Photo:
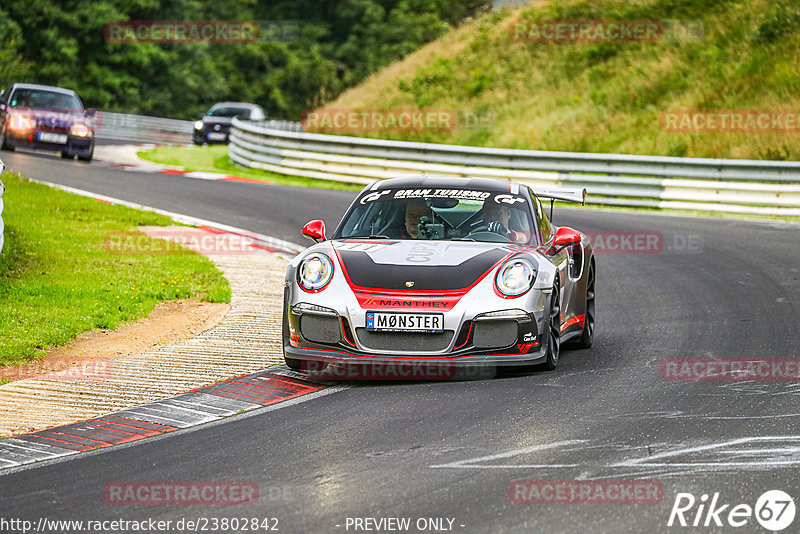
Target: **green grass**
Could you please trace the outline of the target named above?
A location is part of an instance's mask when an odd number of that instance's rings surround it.
[[[66,343],[79,333],[95,329],[113,329],[121,324],[148,316],[159,301],[193,297],[212,302],[229,302],[230,287],[220,271],[205,257],[189,252],[177,254],[122,254],[109,251],[104,245],[110,236],[137,231],[139,225],[171,225],[172,220],[151,213],[106,204],[28,181],[7,173],[2,176],[7,189],[4,195],[5,247],[0,255],[0,365],[12,365],[43,357],[45,348]]]
[[[453,110],[472,119],[452,131],[364,132],[364,136],[417,141],[529,149],[709,157],[800,160],[800,133],[672,133],[664,131],[659,119],[663,111],[676,110],[800,110],[800,70],[797,66],[800,43],[800,5],[794,0],[564,0],[555,2],[536,2],[522,8],[499,10],[456,29],[325,105],[330,108],[387,109],[429,108]],[[540,43],[512,41],[510,31],[513,21],[594,20],[599,19],[646,20],[670,20],[702,25],[702,36],[689,41],[666,40],[654,43]]]
[[[359,191],[363,189],[363,185],[349,184],[340,182],[284,175],[256,169],[250,169],[238,166],[229,160],[227,146],[221,145],[210,146],[164,147],[138,152],[140,158],[156,163],[181,167],[188,171],[216,172],[283,185]]]

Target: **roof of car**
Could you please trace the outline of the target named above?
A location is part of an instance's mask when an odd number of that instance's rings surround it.
[[[500,192],[508,192],[512,190],[512,183],[508,181],[498,179],[469,177],[461,178],[438,176],[418,175],[406,177],[388,179],[375,182],[368,187],[369,190],[374,190],[404,188],[443,188],[466,189],[475,189]]]
[[[220,106],[237,106],[242,107],[257,108],[261,106],[251,103],[241,102],[218,102],[213,105],[212,108]]]
[[[15,83],[12,88],[33,89],[46,90],[60,93],[72,95],[76,95],[75,91],[59,87],[53,86],[35,84],[23,83]]]

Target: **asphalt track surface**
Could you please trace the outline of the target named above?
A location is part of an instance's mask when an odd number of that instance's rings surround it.
[[[341,391],[271,411],[258,411],[189,430],[0,475],[0,518],[100,520],[107,519],[278,518],[280,532],[369,532],[353,528],[353,518],[411,518],[411,528],[398,532],[435,532],[416,527],[419,518],[452,518],[451,532],[665,532],[669,531],[768,532],[752,517],[739,529],[727,525],[728,513],[738,503],[753,506],[765,490],[784,490],[800,505],[800,381],[672,381],[661,378],[660,365],[664,358],[797,358],[800,354],[800,229],[797,225],[556,208],[555,223],[618,236],[630,231],[660,233],[664,239],[659,251],[597,255],[598,329],[592,350],[564,352],[557,371],[473,381],[350,384]],[[29,176],[232,225],[301,243],[297,228],[309,219],[322,218],[333,225],[353,193],[206,181],[120,171],[38,155],[2,153],[7,166]],[[114,481],[240,481],[258,484],[259,504],[235,506],[119,506],[105,503],[104,486]],[[661,483],[663,498],[656,504],[514,504],[509,497],[509,486],[516,480],[647,480]],[[719,516],[725,527],[666,527],[678,492],[714,496],[727,507]],[[691,526],[698,504],[684,514]],[[799,516],[785,532],[798,531]]]

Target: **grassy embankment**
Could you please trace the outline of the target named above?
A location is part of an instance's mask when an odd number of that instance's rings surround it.
[[[122,254],[105,246],[111,236],[136,232],[139,225],[171,225],[172,221],[161,216],[120,206],[113,206],[31,182],[6,172],[2,178],[7,188],[4,196],[5,246],[0,256],[0,366],[31,362],[42,356],[48,346],[65,344],[79,333],[95,329],[113,329],[121,324],[147,316],[160,301],[193,297],[212,302],[229,302],[230,287],[220,271],[205,257],[186,251],[168,254]],[[152,249],[165,250],[156,243]]]
[[[800,160],[800,133],[668,133],[660,123],[661,113],[670,110],[799,110],[800,104],[800,7],[795,0],[589,0],[566,0],[552,3],[540,2],[514,10],[501,10],[459,28],[366,80],[325,107],[372,109],[423,108],[450,109],[471,120],[453,131],[393,132],[362,133],[369,136],[406,140],[529,149],[706,157]],[[590,20],[600,19],[678,21],[703,28],[699,39],[687,34],[684,43],[670,38],[659,42],[615,43],[521,42],[512,40],[510,30],[513,21]]]

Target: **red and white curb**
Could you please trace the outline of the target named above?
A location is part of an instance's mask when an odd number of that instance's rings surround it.
[[[132,164],[117,163],[107,165],[108,167],[133,172],[143,172],[153,174],[162,174],[176,176],[181,176],[187,178],[212,181],[221,181],[247,183],[262,185],[271,184],[269,181],[242,177],[234,175],[201,171],[188,171],[166,167],[156,164]]]
[[[223,173],[196,171],[187,171],[179,167],[160,164],[141,159],[138,155],[139,151],[151,149],[169,145],[144,144],[140,145],[130,144],[132,145],[103,145],[95,147],[95,159],[103,165],[111,168],[134,172],[140,172],[170,175],[202,180],[223,181],[251,183],[263,185],[271,183],[269,181],[252,179]]]
[[[287,254],[293,256],[303,251],[306,247],[270,236],[200,218],[151,207],[83,190],[39,180],[29,179],[30,181],[59,189],[67,192],[94,199],[103,202],[116,205],[121,205],[136,209],[154,213],[168,217],[180,223],[199,227],[201,229],[214,233],[227,233],[246,238],[252,241],[255,246],[272,253]]]
[[[88,451],[136,441],[216,421],[245,412],[282,403],[286,406],[338,391],[344,388],[313,383],[281,366],[267,370],[199,388],[174,397],[123,410],[85,421],[51,428],[25,435],[0,440],[0,470],[18,467]]]
[[[174,175],[203,180],[221,181],[247,183],[251,183],[263,185],[271,183],[267,181],[254,179],[219,173],[198,171],[189,171],[167,169],[156,172],[162,174]]]

